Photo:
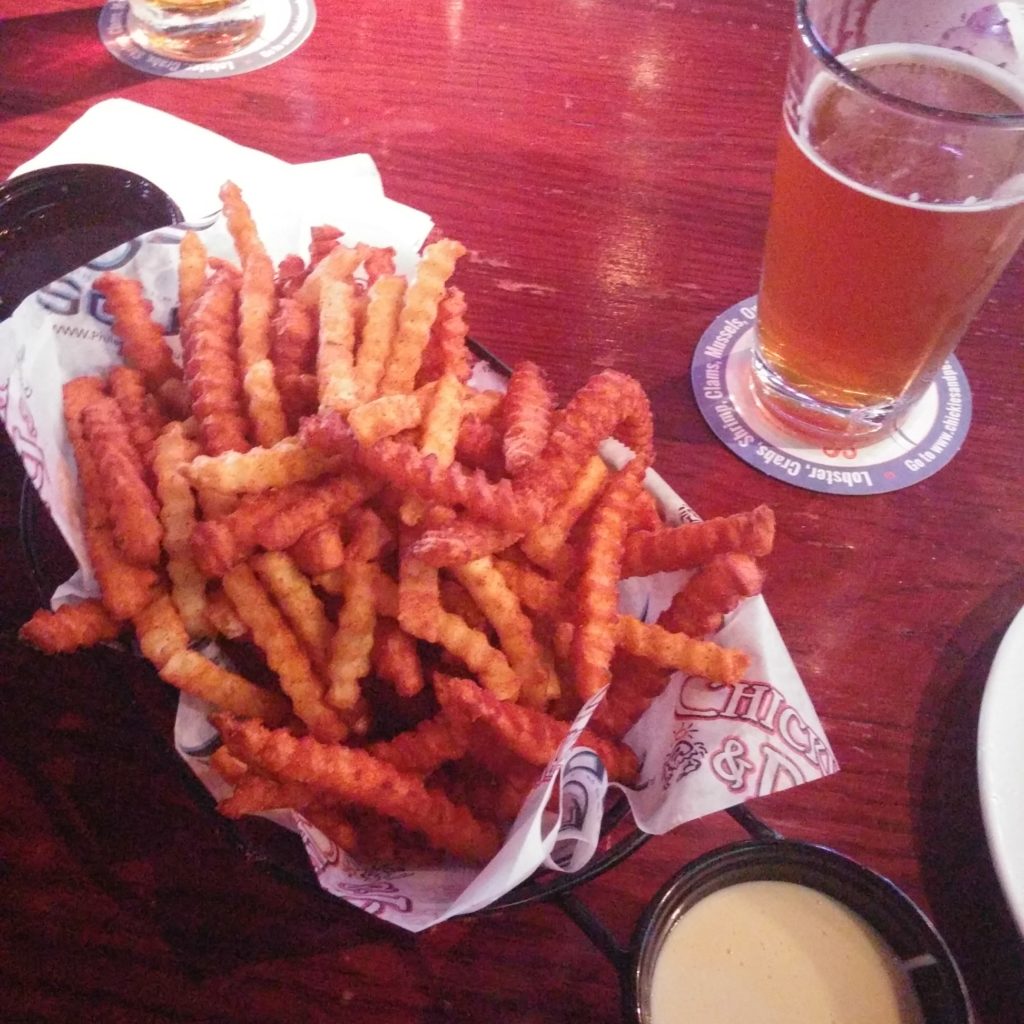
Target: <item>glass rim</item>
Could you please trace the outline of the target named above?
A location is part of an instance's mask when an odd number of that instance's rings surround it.
[[[843,63],[820,35],[807,9],[809,0],[796,0],[796,23],[798,32],[805,46],[825,68],[829,70],[835,77],[855,90],[908,113],[959,124],[1011,129],[1024,129],[1024,111],[1018,114],[989,114],[976,112],[952,110],[923,103],[900,96],[875,85]],[[1024,77],[1020,85],[1024,96]]]

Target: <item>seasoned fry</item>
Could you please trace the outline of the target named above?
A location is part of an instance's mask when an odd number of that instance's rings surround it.
[[[237,358],[236,326],[237,282],[231,274],[218,269],[209,280],[201,296],[196,300],[190,320],[189,331],[191,353],[186,363],[185,373],[194,412],[199,421],[203,444],[208,454],[215,455],[230,451],[246,451],[250,446],[246,433],[246,420],[243,413],[241,380]]]
[[[569,724],[534,710],[497,699],[471,680],[437,675],[434,679],[434,687],[443,708],[456,717],[485,726],[492,734],[524,760],[539,767],[547,765],[569,732]],[[603,760],[610,779],[627,784],[635,781],[638,768],[636,756],[628,747],[606,740],[586,728],[580,735],[577,744],[593,748]]]
[[[422,358],[447,280],[453,272],[456,262],[465,252],[464,245],[449,239],[443,239],[430,245],[424,250],[415,279],[408,288],[399,318],[398,332],[393,345],[390,359],[385,370],[381,386],[382,393],[409,392],[413,389]]]
[[[508,474],[513,477],[520,475],[525,468],[541,454],[547,441],[550,430],[554,396],[542,371],[535,363],[525,362],[518,365],[510,377],[507,395],[503,407],[504,430],[503,439],[504,460]]]
[[[761,569],[751,556],[739,553],[727,553],[712,558],[692,576],[674,597],[662,619],[672,630],[698,637],[709,636],[721,628],[725,615],[735,609],[742,599],[760,593],[764,576]]]
[[[104,484],[114,537],[120,549],[128,560],[143,567],[154,566],[159,562],[163,531],[158,518],[158,504],[145,479],[141,461],[131,441],[128,427],[116,402],[111,398],[101,395],[85,407],[81,416],[82,429]]]
[[[700,566],[719,553],[738,552],[757,557],[767,555],[773,546],[775,522],[772,510],[766,506],[760,506],[751,511],[696,523],[688,523],[656,531],[641,531],[631,534],[626,540],[623,561],[623,574],[640,576],[658,572]]]
[[[316,370],[321,411],[334,409],[347,414],[358,404],[359,396],[355,375],[355,344],[356,328],[353,286],[346,281],[327,276],[321,283],[319,313],[320,323]]]
[[[157,496],[160,503],[160,519],[164,532],[163,542],[167,557],[166,569],[171,583],[171,596],[185,623],[188,634],[193,638],[207,633],[206,609],[206,578],[197,565],[191,549],[191,538],[196,525],[196,508],[194,494],[184,474],[184,468],[198,452],[198,445],[186,436],[180,423],[175,422],[167,426],[156,441],[154,463]]]
[[[269,447],[254,447],[245,452],[226,452],[218,456],[200,456],[193,461],[186,471],[188,478],[197,489],[206,489],[231,493],[254,493],[314,479],[340,468],[341,461],[321,451],[304,446],[295,436],[289,436]]]
[[[374,645],[371,652],[371,661],[375,674],[390,683],[399,696],[412,697],[421,692],[425,684],[423,669],[417,649],[415,639],[401,629],[395,621],[389,618],[378,617],[375,630]]]
[[[148,468],[152,465],[154,443],[166,421],[155,396],[146,389],[145,379],[141,372],[126,366],[118,366],[111,370],[107,382],[111,395],[116,402],[126,425],[131,443],[140,456],[143,467]]]
[[[161,327],[151,319],[152,303],[143,296],[140,282],[108,271],[95,280],[94,287],[104,296],[106,309],[113,319],[113,329],[121,344],[122,353],[126,363],[142,372],[151,388],[156,391],[165,381],[182,378],[181,370],[176,364]]]
[[[20,638],[45,653],[68,653],[118,638],[123,630],[123,624],[112,617],[100,601],[88,599],[77,603],[63,605],[54,612],[40,608],[19,630]]]
[[[582,573],[577,592],[578,609],[575,619],[576,629],[573,637],[571,653],[576,693],[581,701],[586,701],[607,685],[611,677],[610,668],[615,642],[612,626],[616,620],[618,599],[617,590],[629,506],[641,486],[636,469],[632,463],[613,477],[601,498],[590,529],[591,541],[584,555]]]
[[[355,359],[355,375],[358,392],[362,402],[369,402],[378,396],[381,382],[399,326],[399,317],[406,288],[405,278],[392,276],[380,276],[370,288],[366,321],[361,340]]]
[[[178,320],[182,333],[184,333],[193,308],[204,288],[206,271],[207,255],[205,245],[194,230],[189,229],[183,237],[179,249],[179,259]]]
[[[249,627],[254,641],[262,650],[271,669],[277,674],[281,688],[290,699],[296,715],[308,726],[312,735],[329,742],[339,742],[345,739],[349,730],[342,720],[324,702],[324,687],[296,636],[288,626],[251,569],[245,564],[234,567],[223,579],[222,584],[240,619]]]
[[[315,665],[325,665],[333,630],[322,603],[314,591],[309,578],[300,571],[296,564],[287,554],[280,552],[269,552],[251,557],[251,564],[260,580],[277,603],[295,632],[302,642]]]
[[[493,856],[500,844],[500,835],[495,827],[474,818],[467,808],[455,804],[438,791],[428,789],[417,776],[401,772],[363,750],[319,743],[313,737],[295,738],[283,730],[269,730],[255,721],[241,721],[217,714],[214,720],[229,750],[253,766],[278,777],[312,785],[345,801],[372,808],[395,819],[406,827],[423,834],[432,845],[470,861],[483,862]]]

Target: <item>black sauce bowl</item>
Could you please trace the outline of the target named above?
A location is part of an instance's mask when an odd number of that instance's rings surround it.
[[[166,193],[147,179],[124,169],[98,164],[64,164],[28,172],[0,183],[0,321],[6,319],[27,295],[136,236],[184,220],[180,209]]]
[[[829,848],[780,838],[746,841],[715,849],[687,865],[660,889],[639,920],[621,969],[624,1021],[649,1024],[651,984],[655,962],[669,931],[698,901],[728,886],[751,881],[772,880],[796,883],[820,891],[848,907],[866,921],[887,942],[898,958],[908,964],[908,974],[927,1024],[970,1024],[974,1019],[964,981],[945,942],[921,910],[892,882]]]

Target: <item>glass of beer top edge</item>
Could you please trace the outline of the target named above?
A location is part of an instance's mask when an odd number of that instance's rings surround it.
[[[760,408],[789,431],[823,444],[844,447],[872,442],[890,432],[938,374],[1024,236],[1024,3],[979,4],[941,0],[799,0],[784,98],[783,117],[759,292],[750,384]]]

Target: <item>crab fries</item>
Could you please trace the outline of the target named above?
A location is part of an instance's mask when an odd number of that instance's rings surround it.
[[[641,483],[654,455],[651,409],[640,383],[617,370],[597,372],[561,405],[540,368],[526,361],[514,369],[506,393],[470,389],[465,296],[450,281],[466,248],[450,238],[429,245],[410,279],[396,273],[394,251],[353,243],[329,225],[313,229],[309,253],[273,264],[240,190],[230,182],[220,192],[238,260],[211,259],[194,231],[180,245],[181,366],[175,361],[137,282],[108,273],[100,279],[127,366],[66,384],[63,410],[77,466],[86,546],[99,584],[99,598],[33,616],[20,635],[42,650],[59,653],[113,640],[132,627],[142,652],[163,680],[214,705],[223,745],[210,762],[233,790],[220,807],[230,817],[290,806],[354,856],[413,864],[440,857],[487,861],[538,775],[571,733],[574,715],[587,700],[603,698],[579,742],[598,752],[612,780],[628,786],[637,780],[637,758],[623,737],[676,670],[730,686],[743,678],[750,656],[715,642],[718,629],[740,602],[759,592],[774,537],[774,514],[763,507],[695,524],[665,526]],[[680,569],[687,578],[657,623],[643,623],[619,610],[620,580]],[[633,455],[614,469],[599,456],[599,444],[615,436]],[[252,679],[214,652],[246,648],[258,669]]]

